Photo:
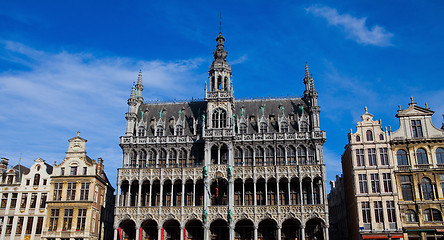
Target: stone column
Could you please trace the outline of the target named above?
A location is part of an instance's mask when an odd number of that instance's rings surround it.
[[[300,205],[303,205],[303,201],[302,190],[303,192],[302,186],[302,182],[300,178],[299,179],[299,191]]]
[[[151,180],[150,183],[149,196],[150,196],[148,201],[149,201],[147,205],[148,206],[152,206],[152,200],[153,196],[152,191],[152,186],[153,184]]]
[[[253,194],[253,198],[254,202],[253,205],[256,206],[257,204],[256,189],[256,181],[257,180],[253,179],[253,185],[254,189],[252,190],[254,190]],[[257,239],[256,237],[255,239]]]
[[[209,229],[208,222],[205,222],[203,227],[204,229],[204,238],[202,239],[208,240],[206,239],[210,239],[210,234]]]
[[[181,203],[180,203],[182,207],[184,206],[185,196],[186,198],[185,193],[185,183],[186,182],[182,181],[182,190],[181,197],[182,195],[181,199]],[[184,238],[180,239],[182,240]],[[185,179],[184,177],[183,179]]]
[[[305,240],[305,225],[301,225],[301,240]]]
[[[311,190],[310,188],[311,192],[310,194],[311,196],[311,204],[314,204],[314,198],[313,187],[314,183],[312,178],[310,183]]]
[[[162,230],[162,226],[158,226],[157,229],[158,227],[158,238],[156,239],[161,240]]]
[[[117,187],[117,191],[116,200],[116,204],[117,206],[121,206],[122,205],[120,201],[121,187],[121,186],[118,182]]]
[[[324,226],[323,228],[324,232],[323,230],[324,237],[324,240],[329,240],[328,227],[329,226]]]
[[[142,190],[142,183],[141,185],[139,181],[138,197],[137,200],[138,200],[137,203],[137,207],[140,207],[141,206],[142,194],[141,196]]]
[[[163,206],[163,183],[164,185],[163,181],[160,181],[160,197],[159,206]]]
[[[128,187],[128,189],[126,201],[126,206],[130,206],[131,195],[132,183],[130,183]]]
[[[277,240],[281,240],[281,226],[278,225],[277,228]]]
[[[118,229],[116,228],[114,228],[114,235],[113,239],[116,240],[118,239]]]
[[[171,190],[170,195],[171,193],[170,202],[170,206],[173,206],[174,194],[174,184],[172,181],[171,186]]]
[[[292,180],[288,179],[287,190],[288,204],[291,205],[291,196],[290,191],[291,181]]]
[[[235,235],[234,231],[235,227],[231,221],[229,224],[229,240],[234,240]]]
[[[242,205],[245,206],[245,182],[243,178],[242,181]]]
[[[193,186],[192,201],[192,206],[196,206],[195,198],[196,194],[195,190],[196,182],[195,183],[193,179]],[[204,196],[205,194],[205,188],[204,190]]]
[[[255,223],[254,226],[254,240],[257,240],[258,238],[258,231],[257,233],[258,229],[258,227]]]
[[[276,184],[276,202],[277,200],[276,205],[278,205],[279,207],[280,203],[280,190],[279,185],[280,187],[279,182],[279,181],[277,178],[276,182],[277,186]]]
[[[265,183],[265,205],[268,205],[268,180],[266,180]]]
[[[184,226],[180,226],[180,240],[183,240],[184,238]]]

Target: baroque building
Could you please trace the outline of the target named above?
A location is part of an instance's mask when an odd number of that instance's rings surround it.
[[[2,177],[0,183],[0,239],[11,240],[40,240],[44,222],[46,219],[46,202],[50,184],[50,177],[53,167],[40,158],[34,160],[34,164],[29,168],[19,165],[6,170],[9,160],[3,157],[1,161]]]
[[[113,239],[112,232],[114,200],[113,189],[106,176],[104,169],[103,160],[99,157],[97,162],[86,155],[86,140],[80,137],[78,132],[78,135],[69,140],[69,147],[63,162],[59,164],[54,163],[54,168],[51,177],[50,191],[48,195],[46,221],[44,226],[42,239],[49,240],[92,240]]]
[[[345,201],[348,218],[349,235],[351,239],[377,239],[381,238],[402,239],[402,227],[400,215],[397,209],[398,203],[398,193],[394,179],[394,174],[393,172],[395,163],[390,150],[390,136],[387,129],[383,130],[380,120],[373,120],[373,115],[367,112],[367,108],[365,108],[365,112],[361,117],[362,121],[357,123],[355,134],[351,129],[348,135],[348,143],[342,156],[343,180],[346,201]],[[337,225],[332,222],[331,225]]]
[[[403,110],[399,107],[396,117],[399,118],[400,125],[399,129],[391,134],[391,145],[393,156],[397,160],[395,170],[397,189],[399,193],[399,206],[401,213],[404,232],[404,239],[444,239],[443,211],[444,207],[444,123],[442,130],[434,126],[431,118],[434,113],[426,104],[425,108],[418,106],[412,98],[408,108]]]
[[[120,145],[123,151],[123,167],[118,169],[114,232],[114,239],[134,240],[139,239],[231,239],[328,239],[328,211],[325,185],[326,179],[325,166],[323,162],[323,146],[327,135],[320,129],[319,118],[320,109],[317,103],[318,93],[306,65],[304,82],[305,88],[303,97],[235,100],[233,88],[231,67],[226,60],[227,52],[224,48],[224,38],[220,32],[216,39],[217,44],[213,61],[209,69],[209,85],[205,84],[205,99],[186,102],[145,103],[142,97],[143,86],[141,72],[128,100],[127,125],[125,135],[120,138]]]

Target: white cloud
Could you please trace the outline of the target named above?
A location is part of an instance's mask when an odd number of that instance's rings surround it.
[[[51,53],[35,49],[16,42],[0,42],[0,57],[3,62],[8,62],[15,66],[22,66],[24,70],[11,69],[0,73],[0,146],[2,146],[2,157],[11,158],[11,164],[16,164],[21,151],[23,165],[30,166],[36,157],[41,157],[51,164],[56,160],[59,164],[63,159],[67,146],[67,140],[75,135],[78,129],[88,141],[87,151],[92,158],[103,157],[111,180],[115,180],[115,169],[121,166],[121,151],[119,145],[119,137],[125,133],[125,113],[127,109],[127,99],[130,95],[132,83],[137,80],[138,72],[142,65],[144,90],[143,95],[145,100],[164,99],[188,99],[192,96],[202,96],[205,76],[195,73],[201,71],[203,60],[199,58],[166,62],[158,60],[148,61],[127,58],[111,57],[98,57],[88,53],[71,53],[66,51]]]
[[[366,17],[360,18],[355,17],[348,14],[339,14],[337,10],[333,8],[327,7],[320,7],[312,6],[305,9],[308,13],[311,13],[316,16],[321,17],[326,19],[330,25],[341,27],[348,35],[347,37],[352,39],[361,44],[366,45],[384,46],[388,46],[392,45],[391,41],[390,41],[393,36],[393,34],[389,32],[384,28],[380,26],[376,25],[370,27],[366,26]]]

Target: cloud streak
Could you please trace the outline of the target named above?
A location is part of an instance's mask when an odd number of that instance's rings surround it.
[[[54,53],[37,50],[17,42],[0,41],[0,53],[2,62],[22,65],[25,70],[7,70],[0,73],[0,146],[2,146],[2,157],[11,158],[11,164],[16,164],[17,153],[22,153],[22,164],[29,166],[32,160],[41,157],[51,164],[56,160],[59,164],[63,159],[67,146],[67,140],[75,135],[76,131],[80,130],[82,136],[88,139],[87,151],[92,158],[103,157],[110,180],[116,179],[116,168],[121,167],[121,151],[118,144],[119,138],[125,132],[125,113],[127,109],[126,101],[130,94],[132,83],[137,80],[138,70],[142,67],[144,89],[143,94],[145,100],[189,99],[193,96],[203,96],[203,83],[206,77],[195,73],[200,71],[203,61],[199,58],[180,60],[167,62],[158,60],[147,61],[143,60],[117,57],[98,57],[90,53],[73,53],[65,51]]]
[[[324,6],[323,7],[311,6],[312,7],[305,8],[306,12],[322,18],[326,19],[329,24],[340,28],[347,34],[347,38],[353,39],[358,43],[364,45],[373,45],[383,47],[392,45],[391,39],[394,35],[388,31],[383,27],[376,25],[369,27],[366,24],[366,17],[360,18],[355,17],[348,14],[339,14],[336,9]]]

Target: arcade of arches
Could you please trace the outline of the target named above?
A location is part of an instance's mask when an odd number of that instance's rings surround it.
[[[140,239],[147,240],[201,240],[208,236],[207,238],[213,240],[224,240],[228,239],[241,240],[249,240],[253,239],[264,240],[292,240],[296,239],[315,240],[324,240],[324,224],[322,220],[317,218],[313,218],[307,221],[305,226],[301,225],[300,221],[294,218],[288,218],[279,225],[275,220],[266,218],[255,225],[250,219],[242,219],[238,221],[231,226],[226,220],[221,219],[217,219],[206,225],[197,219],[192,219],[186,222],[183,226],[175,219],[169,219],[159,226],[155,220],[145,220],[136,229],[136,224],[133,220],[127,219],[120,223],[118,233],[122,240],[136,240]]]

